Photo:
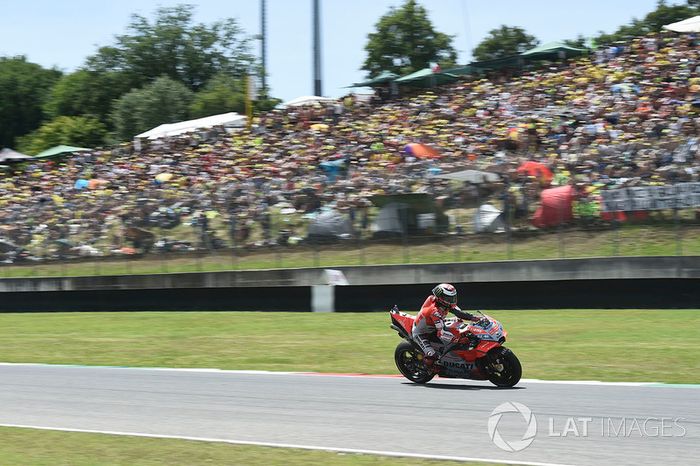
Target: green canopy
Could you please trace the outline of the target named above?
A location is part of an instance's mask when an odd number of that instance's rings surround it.
[[[535,47],[524,52],[519,56],[521,56],[527,59],[550,59],[567,58],[585,54],[589,51],[584,48],[578,48],[569,46],[561,42],[548,42],[550,43]]]
[[[60,145],[46,150],[36,155],[35,158],[48,158],[64,154],[86,151],[91,151],[92,149],[64,145]]]
[[[432,87],[439,85],[453,82],[458,80],[458,76],[456,75],[445,72],[433,72],[431,68],[426,68],[399,78],[395,80],[396,83],[402,85],[406,85],[418,87]]]
[[[356,83],[348,87],[373,87],[377,85],[385,84],[394,80],[400,76],[390,71],[382,71],[382,72],[370,80],[359,83]]]

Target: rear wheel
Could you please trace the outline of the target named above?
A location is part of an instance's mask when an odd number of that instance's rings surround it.
[[[396,347],[395,354],[395,362],[397,367],[403,376],[415,383],[421,384],[428,383],[435,375],[425,366],[423,353],[416,348],[409,342],[403,341]]]
[[[522,367],[516,355],[510,350],[504,347],[501,347],[490,350],[486,357],[484,368],[490,382],[499,387],[513,387],[519,382],[522,374]]]

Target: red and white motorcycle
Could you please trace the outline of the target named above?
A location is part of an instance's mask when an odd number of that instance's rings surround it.
[[[425,365],[423,352],[411,336],[415,317],[401,311],[396,306],[390,311],[391,327],[404,339],[395,349],[395,361],[398,369],[405,377],[413,382],[421,384],[428,382],[436,375],[447,378],[456,378],[480,380],[488,380],[498,387],[513,387],[520,381],[522,370],[520,362],[514,353],[502,345],[506,340],[507,333],[500,322],[478,311],[484,317],[479,323],[468,323],[456,318],[446,319],[444,327],[438,331],[438,338],[431,344],[442,355],[431,369]]]

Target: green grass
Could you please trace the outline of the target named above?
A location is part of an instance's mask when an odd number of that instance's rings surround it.
[[[439,466],[458,465],[475,466],[475,463],[463,463],[405,458],[398,458],[294,449],[285,449],[172,439],[163,439],[26,429],[20,428],[0,428],[0,463],[5,465],[40,466],[109,466],[113,465],[144,466],[241,465],[292,466],[321,465],[344,466],[348,465],[359,466],[375,465],[386,466],[408,466],[430,465]],[[484,462],[477,465],[484,466]]]
[[[0,361],[100,365],[190,367],[295,371],[397,373],[393,360],[393,350],[400,339],[389,327],[389,318],[387,313],[352,314],[184,312],[148,313],[88,313],[0,314]],[[525,378],[620,381],[652,381],[674,383],[700,383],[700,312],[689,310],[542,310],[538,311],[493,311],[488,313],[502,321],[509,333],[508,344],[523,362]]]
[[[505,235],[470,235],[458,237],[414,239],[405,245],[400,241],[362,242],[352,241],[335,246],[262,248],[255,250],[220,251],[211,254],[153,255],[140,258],[114,258],[92,261],[53,263],[0,267],[0,277],[111,275],[234,270],[252,269],[381,264],[460,262],[505,260],[510,258],[518,260],[612,256],[617,255],[634,256],[683,255],[700,255],[700,226],[684,225],[677,232],[673,225],[628,225],[618,230],[572,230],[534,233],[527,238],[514,235],[511,247],[507,244]]]

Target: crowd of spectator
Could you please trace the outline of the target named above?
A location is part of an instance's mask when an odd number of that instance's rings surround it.
[[[137,151],[132,143],[49,161],[37,161],[7,168],[0,177],[0,238],[54,255],[79,250],[81,254],[129,253],[135,250],[172,249],[276,242],[283,230],[285,241],[303,236],[300,220],[325,206],[348,214],[359,231],[368,226],[369,199],[376,194],[425,192],[449,207],[458,206],[469,196],[491,194],[521,207],[517,210],[525,219],[537,205],[540,191],[547,186],[575,185],[581,199],[611,187],[697,181],[700,173],[700,50],[693,35],[650,35],[596,50],[580,59],[541,65],[513,73],[500,72],[488,77],[468,77],[456,83],[380,102],[364,103],[350,95],[330,105],[278,109],[259,116],[251,129],[232,133],[213,131],[142,143]],[[433,175],[466,169],[499,173],[501,181],[477,187],[447,181]],[[426,144],[441,153],[439,158],[419,158],[404,149],[410,143]],[[552,171],[551,179],[516,170],[526,161],[540,162]],[[185,224],[190,228],[189,241],[166,235]]]

